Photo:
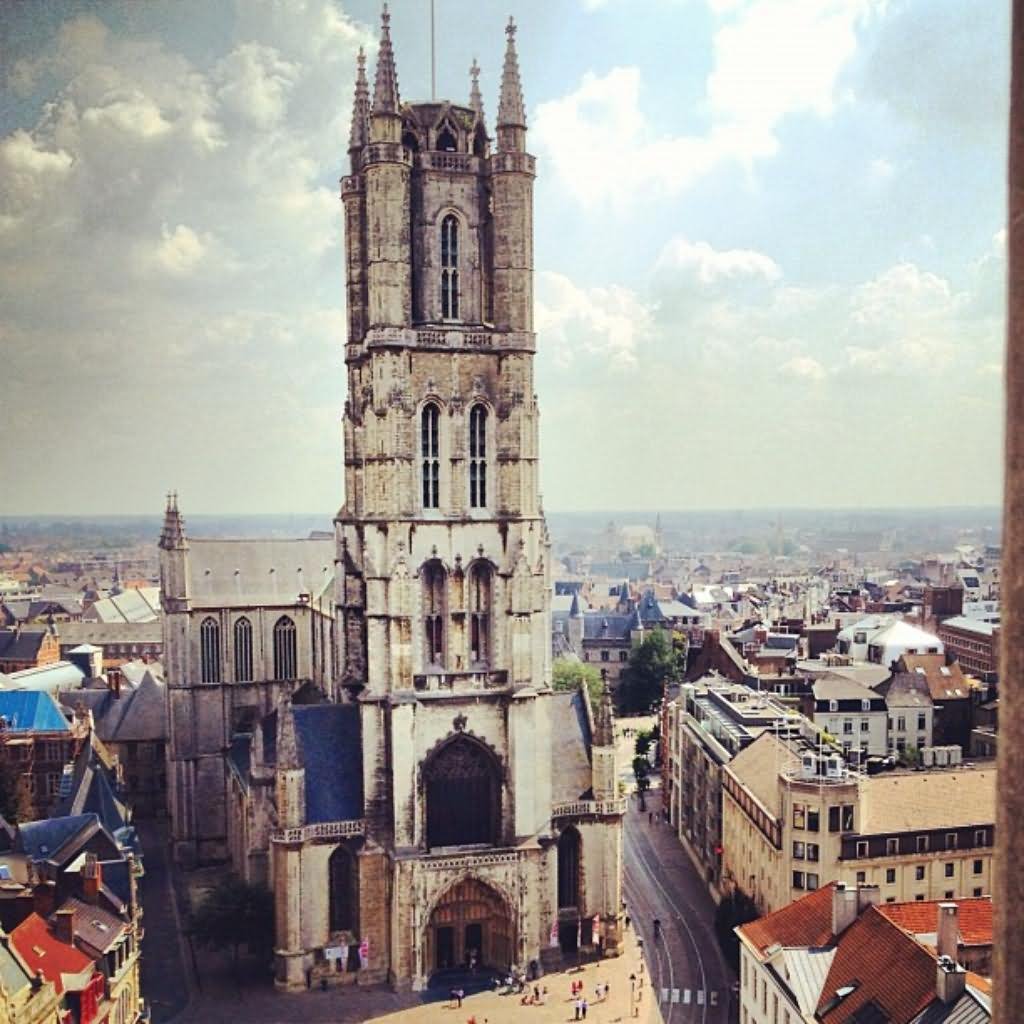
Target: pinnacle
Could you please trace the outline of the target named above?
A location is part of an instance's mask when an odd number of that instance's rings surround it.
[[[526,122],[525,111],[515,43],[516,27],[511,16],[506,29],[507,41],[501,83],[497,126],[512,126],[525,128]]]
[[[369,94],[366,73],[366,59],[364,50],[361,46],[357,59],[357,71],[352,120],[349,141],[349,149],[360,148],[368,142]]]
[[[483,118],[484,114],[482,97],[479,85],[480,68],[475,56],[469,71],[471,79],[470,106],[479,118]]]
[[[381,20],[382,25],[375,80],[372,114],[397,113],[399,106],[399,95],[398,82],[390,31],[390,15],[387,3],[383,4]]]

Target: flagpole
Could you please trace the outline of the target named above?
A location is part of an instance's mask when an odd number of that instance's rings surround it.
[[[436,101],[436,58],[435,35],[435,0],[430,0],[430,13],[431,67],[431,97],[432,101]]]

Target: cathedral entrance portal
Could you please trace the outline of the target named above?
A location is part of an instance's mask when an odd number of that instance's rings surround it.
[[[488,885],[476,879],[467,879],[452,886],[435,907],[431,915],[427,931],[427,962],[433,971],[459,967],[467,967],[474,963],[478,966],[506,970],[513,962],[514,938],[510,911],[504,898]]]

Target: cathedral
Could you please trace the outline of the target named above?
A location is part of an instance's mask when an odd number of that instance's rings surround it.
[[[175,856],[185,867],[219,862],[274,893],[276,983],[287,990],[322,984],[386,983],[398,989],[422,989],[436,971],[467,966],[536,971],[581,947],[613,956],[620,951],[623,800],[618,793],[610,696],[593,707],[586,691],[551,691],[551,550],[538,490],[538,410],[533,381],[533,157],[529,153],[513,22],[509,22],[494,137],[489,132],[474,61],[467,104],[402,101],[385,6],[372,92],[360,54],[349,144],[350,172],[341,182],[345,230],[348,334],[345,346],[344,501],[330,533],[292,542],[190,538],[175,497],[169,498],[160,544],[165,658],[170,700],[169,798]]]

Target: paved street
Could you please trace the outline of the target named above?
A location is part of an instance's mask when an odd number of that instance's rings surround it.
[[[713,926],[715,905],[689,858],[666,824],[659,821],[660,793],[655,790],[647,795],[647,807],[654,815],[654,824],[649,823],[648,812],[640,812],[635,797],[630,799],[624,839],[625,892],[631,915],[644,939],[653,984],[661,997],[666,989],[668,998],[660,1007],[666,1024],[729,1024],[730,989],[734,976],[723,960]],[[659,917],[663,936],[655,942],[652,922]]]

